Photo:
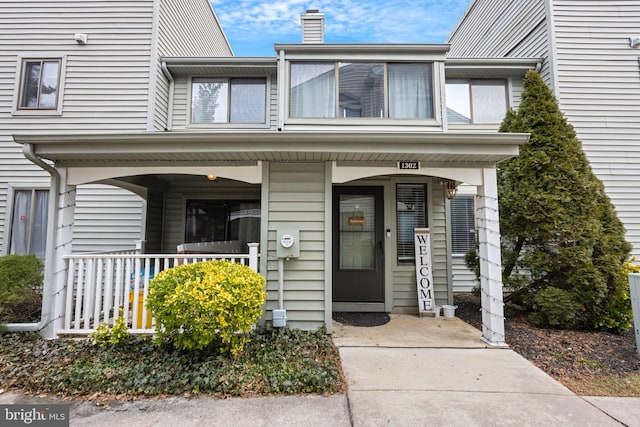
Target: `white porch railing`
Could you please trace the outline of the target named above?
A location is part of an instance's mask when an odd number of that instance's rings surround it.
[[[122,308],[131,333],[155,333],[154,322],[149,311],[143,307],[148,293],[148,283],[159,272],[179,265],[211,260],[226,260],[247,265],[255,271],[258,271],[258,244],[249,244],[249,254],[121,254],[72,254],[64,257],[67,267],[62,326],[56,330],[56,334],[72,334],[85,335],[94,331],[100,323],[112,324]]]

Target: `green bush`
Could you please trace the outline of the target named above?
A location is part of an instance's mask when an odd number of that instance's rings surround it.
[[[576,303],[571,293],[565,290],[553,287],[549,287],[539,291],[533,298],[536,307],[536,311],[530,315],[530,319],[538,326],[565,329],[570,329],[575,327],[578,321],[579,317],[580,304]]]
[[[124,310],[120,308],[118,317],[116,318],[113,326],[111,326],[107,323],[102,323],[97,327],[95,332],[91,333],[89,336],[94,344],[104,348],[121,346],[130,342],[133,338],[133,336],[129,334],[127,325],[124,319]]]
[[[201,350],[216,341],[222,351],[229,351],[234,354],[240,352],[248,340],[247,334],[262,314],[262,306],[266,298],[265,285],[265,278],[244,265],[223,261],[210,261],[179,266],[159,273],[149,284],[149,294],[145,305],[151,310],[156,323],[158,340],[162,343],[171,342],[176,348],[190,350]]]
[[[34,255],[7,255],[0,258],[0,322],[9,322],[31,321],[38,316],[41,309],[43,277],[43,262]]]
[[[620,333],[629,327],[630,304],[627,295],[628,284],[622,268],[632,248],[625,239],[625,230],[606,192],[603,184],[593,172],[574,129],[563,114],[554,95],[537,72],[531,70],[526,74],[518,112],[510,111],[503,121],[500,131],[530,133],[529,142],[521,146],[518,156],[500,163],[497,176],[498,184],[503,275],[503,284],[513,290],[510,299],[532,311],[540,311],[540,316],[532,316],[541,323],[558,327],[603,330]],[[575,318],[565,318],[571,314],[554,313],[562,305],[552,300],[550,296],[560,297],[568,303],[580,305]]]

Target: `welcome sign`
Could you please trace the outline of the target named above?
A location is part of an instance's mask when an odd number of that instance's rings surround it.
[[[414,228],[415,250],[415,259],[418,300],[419,310],[420,314],[435,311],[435,304],[432,273],[432,266],[430,240],[430,230],[427,228]]]

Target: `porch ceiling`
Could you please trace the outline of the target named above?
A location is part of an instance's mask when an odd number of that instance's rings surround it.
[[[251,131],[247,132],[152,132],[129,134],[92,134],[47,136],[43,135],[14,135],[15,142],[22,144],[31,144],[39,157],[53,161],[60,166],[81,166],[190,165],[203,165],[213,162],[298,161],[396,162],[409,160],[420,161],[427,165],[443,167],[485,167],[518,154],[518,145],[528,142],[529,134],[448,132],[442,133],[408,132],[346,132],[326,131],[304,132]]]

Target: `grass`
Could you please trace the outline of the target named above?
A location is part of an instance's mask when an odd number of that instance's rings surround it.
[[[632,374],[624,377],[613,376],[593,378],[589,381],[577,379],[572,379],[566,378],[563,382],[566,386],[578,395],[587,396],[606,396],[629,397],[640,397],[640,374]]]
[[[32,333],[5,334],[0,337],[0,383],[4,389],[15,388],[34,393],[52,393],[67,397],[120,397],[209,394],[227,396],[315,393],[322,394],[338,393],[345,389],[337,350],[324,330],[309,332],[287,329],[252,334],[252,340],[238,356],[222,354],[213,346],[201,351],[181,351],[169,346],[158,346],[149,338],[138,337],[117,345],[102,347],[94,344],[88,339],[62,339],[47,341]]]

